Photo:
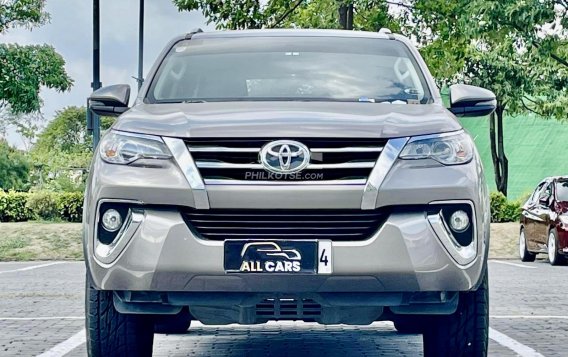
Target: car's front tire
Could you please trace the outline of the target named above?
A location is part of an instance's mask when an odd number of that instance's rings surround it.
[[[152,317],[148,315],[121,314],[114,308],[112,291],[97,290],[92,285],[87,275],[85,301],[87,344],[88,355],[93,357],[106,356],[151,356],[153,348],[154,329]]]
[[[528,250],[524,228],[521,228],[519,236],[519,252],[520,260],[523,262],[534,262],[536,257],[536,254],[534,254],[528,251]]]
[[[424,349],[424,357],[461,356],[486,356],[487,354],[489,323],[489,302],[487,269],[485,269],[482,283],[476,291],[460,293],[458,307],[454,314],[432,317],[427,329],[426,328],[423,335]]]

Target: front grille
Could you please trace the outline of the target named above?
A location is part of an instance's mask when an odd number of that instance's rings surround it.
[[[384,139],[364,139],[310,138],[292,139],[307,146],[311,151],[310,164],[298,175],[274,175],[265,171],[260,162],[259,155],[261,148],[268,143],[277,139],[193,139],[185,141],[202,176],[206,183],[211,183],[215,180],[280,181],[317,181],[340,180],[366,180],[386,143]]]
[[[312,299],[292,298],[267,298],[256,304],[256,316],[261,319],[276,320],[294,320],[296,319],[309,320],[317,318],[321,316],[321,305]]]
[[[381,210],[308,210],[246,209],[219,209],[201,210],[192,209],[181,212],[191,230],[201,238],[211,240],[240,239],[268,240],[275,239],[327,239],[337,241],[354,241],[368,239],[381,227],[388,217],[388,212]]]

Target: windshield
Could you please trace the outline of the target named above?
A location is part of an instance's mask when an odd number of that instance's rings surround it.
[[[564,202],[568,202],[568,180],[564,181],[558,181],[556,186],[556,190],[557,200],[560,201]]]
[[[384,39],[329,37],[291,37],[254,37],[197,39],[180,41],[173,47],[162,63],[150,87],[146,100],[151,103],[254,100],[314,100],[375,102],[394,101],[416,104],[430,102],[431,96],[425,83],[424,77],[409,49],[402,42]]]

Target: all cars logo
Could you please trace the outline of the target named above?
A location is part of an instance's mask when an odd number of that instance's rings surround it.
[[[277,243],[271,242],[254,242],[245,244],[241,252],[242,262],[239,270],[242,272],[293,272],[299,272],[301,269],[301,255],[297,249],[282,249]]]

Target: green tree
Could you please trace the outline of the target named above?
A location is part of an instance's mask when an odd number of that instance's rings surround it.
[[[322,28],[339,28],[377,30],[383,27],[389,27],[398,28],[393,16],[388,11],[389,0],[269,0],[265,2],[257,0],[172,0],[178,9],[187,11],[200,10],[210,23],[214,23],[218,29],[250,29],[280,27]]]
[[[86,108],[70,106],[56,112],[55,116],[40,134],[30,153],[35,172],[35,181],[39,185],[57,190],[70,191],[82,189],[83,182],[77,182],[70,180],[68,173],[77,170],[86,170],[92,157],[92,138],[86,131]],[[106,130],[114,123],[114,118],[102,117],[101,122],[101,130]]]
[[[30,166],[25,154],[12,147],[4,140],[0,140],[0,190],[15,190],[20,191],[29,189],[29,170]]]
[[[15,114],[27,113],[39,111],[41,104],[39,93],[42,86],[60,91],[68,90],[72,85],[72,80],[67,74],[64,67],[65,63],[63,59],[52,46],[46,44],[23,46],[16,44],[0,43],[0,107],[8,106],[11,112]],[[45,0],[6,0],[0,2],[0,35],[12,28],[19,27],[31,28],[42,25],[49,20],[49,16],[44,10]]]
[[[503,113],[516,114],[531,111],[548,117],[552,116],[561,119],[566,118],[566,106],[559,105],[566,99],[566,70],[553,58],[562,40],[555,35],[551,36],[555,42],[554,50],[547,53],[536,53],[544,46],[540,43],[531,46],[528,37],[524,38],[515,31],[516,24],[533,25],[529,32],[534,40],[549,36],[541,30],[546,21],[553,19],[554,1],[528,1],[520,2],[507,0],[498,2],[479,0],[460,0],[449,2],[442,0],[409,0],[404,2],[405,33],[416,38],[420,45],[420,50],[440,85],[461,81],[490,89],[496,94],[498,101],[497,111],[490,118],[490,132],[492,156],[495,172],[495,178],[498,190],[507,194],[508,162],[504,151],[503,136]],[[536,7],[523,5],[533,2]]]

